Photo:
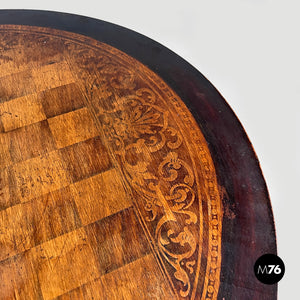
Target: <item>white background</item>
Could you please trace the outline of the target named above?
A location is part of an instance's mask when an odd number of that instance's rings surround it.
[[[299,207],[298,183],[300,186],[300,108],[299,104],[300,94],[300,6],[299,1],[246,0],[196,1],[188,0],[132,1],[128,0],[82,1],[18,1],[10,0],[0,5],[0,9],[26,8],[59,11],[84,15],[118,24],[143,34],[159,42],[183,57],[206,76],[223,95],[242,123],[256,151],[268,186],[274,213],[277,232],[278,252],[286,266],[286,274],[279,284],[279,300],[295,299],[299,296],[297,287],[300,269],[299,250]]]

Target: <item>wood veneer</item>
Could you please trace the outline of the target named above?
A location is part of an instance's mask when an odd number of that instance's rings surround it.
[[[274,297],[274,289],[258,285],[253,275],[247,275],[251,282],[241,276],[240,265],[249,266],[249,262],[238,249],[237,243],[241,243],[240,235],[233,231],[239,222],[247,240],[247,217],[242,223],[238,201],[242,193],[236,188],[233,192],[222,179],[227,176],[229,181],[240,183],[240,179],[223,170],[218,159],[225,159],[221,151],[217,159],[214,148],[214,137],[209,137],[206,125],[196,120],[180,96],[163,79],[137,60],[112,46],[83,35],[50,28],[21,25],[0,25],[0,208],[0,298],[7,299],[215,299],[226,299],[227,295],[239,293],[247,300],[251,297]],[[258,223],[252,219],[251,229]],[[257,211],[254,205],[249,215]],[[205,95],[200,95],[205,105]],[[231,266],[236,274],[230,274]],[[185,86],[193,84],[191,79]]]

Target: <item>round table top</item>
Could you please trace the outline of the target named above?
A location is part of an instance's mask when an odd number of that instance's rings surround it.
[[[272,210],[257,158],[241,125],[223,98],[203,76],[185,61],[158,43],[127,29],[101,21],[76,15],[38,11],[0,11],[0,276],[0,299],[276,299],[277,285],[263,285],[254,276],[253,267],[257,258],[266,253],[277,253]]]

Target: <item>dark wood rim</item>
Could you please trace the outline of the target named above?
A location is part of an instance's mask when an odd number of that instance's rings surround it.
[[[277,291],[277,285],[268,286],[261,283],[254,276],[253,267],[257,258],[266,253],[277,253],[276,246],[275,230],[272,211],[267,189],[257,158],[250,142],[241,124],[229,106],[220,94],[204,76],[183,59],[162,45],[138,33],[110,23],[87,17],[70,14],[46,11],[22,10],[0,10],[0,24],[6,24],[27,25],[53,28],[72,32],[88,36],[117,48],[140,61],[156,73],[180,96],[194,116],[200,127],[208,143],[217,172],[219,185],[225,188],[223,229],[222,238],[222,258],[221,281],[218,299],[276,299]]]

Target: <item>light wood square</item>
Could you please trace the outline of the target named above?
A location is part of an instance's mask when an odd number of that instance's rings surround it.
[[[8,101],[0,104],[0,117],[5,131],[8,131],[31,124],[46,119],[43,109],[42,105],[37,97],[37,94],[31,94],[25,96]]]
[[[92,118],[91,114],[87,108],[83,108],[78,110],[74,111],[61,115],[48,119],[49,125],[55,140],[58,148],[63,148],[70,145],[80,142],[99,135],[98,131]]]
[[[99,277],[91,247],[88,242],[84,229],[82,228],[52,240],[32,249],[35,261],[38,266],[38,277],[44,300],[52,299],[90,281]]]
[[[71,188],[78,210],[83,225],[89,224],[122,210],[132,205],[131,201],[120,178],[115,169],[112,169],[92,177],[78,182],[71,186]]]
[[[66,186],[70,184],[70,179],[65,172],[61,158],[58,152],[54,151],[53,152],[18,163],[12,166],[12,174],[14,181],[10,184],[14,185],[12,187],[19,198],[21,202],[25,202],[39,196],[61,188]]]

